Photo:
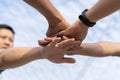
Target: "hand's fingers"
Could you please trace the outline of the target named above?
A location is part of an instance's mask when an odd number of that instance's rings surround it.
[[[72,42],[62,46],[60,47],[64,49],[65,47],[65,49],[69,49],[73,48],[80,47],[80,41],[76,41]]]
[[[75,59],[73,58],[62,58],[61,61],[61,63],[75,63]]]
[[[63,56],[65,55],[57,54],[59,55],[49,57],[48,60],[49,60],[55,63],[75,63],[75,59],[73,58],[67,58]]]
[[[53,37],[46,37],[45,40],[48,41],[52,41],[56,38],[60,38],[56,36]]]
[[[56,46],[61,48],[65,47],[69,45],[71,45],[71,43],[75,42],[74,38],[70,39],[69,39],[62,41],[61,42],[56,44]]]
[[[54,46],[61,41],[61,38],[54,38],[54,40],[48,45],[53,46]]]
[[[50,36],[53,37],[57,36],[58,33],[54,34]]]
[[[80,41],[75,41],[68,44],[64,44],[58,45],[56,46],[62,49],[66,50],[70,52],[75,52],[83,48],[84,47],[80,46]],[[58,44],[59,44],[59,43],[58,42]]]
[[[60,63],[58,64],[63,63],[75,63],[75,59],[73,58],[68,58],[60,57],[54,56],[56,57],[49,58],[49,60],[55,63]]]
[[[66,39],[65,37],[63,38],[63,36],[66,36],[68,38],[74,38],[74,34],[71,34],[70,30],[69,32],[68,29],[67,29],[65,30],[64,30],[56,34],[57,36],[58,37],[62,37],[60,38]]]
[[[52,37],[46,37],[45,40],[48,41],[53,41],[55,39]]]
[[[64,36],[63,37],[62,35],[62,40],[66,40],[71,38]]]
[[[50,42],[51,41],[42,40],[38,40],[38,44],[42,46],[45,46],[49,44]]]
[[[39,45],[44,46],[48,45],[48,44],[54,40],[54,37],[48,37],[43,40],[40,40],[38,41]]]
[[[65,35],[65,30],[61,31],[55,35],[57,35],[57,37],[63,37],[61,36]]]

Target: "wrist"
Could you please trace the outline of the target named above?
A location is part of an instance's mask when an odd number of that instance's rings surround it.
[[[97,22],[93,22],[87,18],[89,17],[86,16],[86,14],[88,11],[88,9],[85,9],[81,14],[79,17],[79,20],[88,27],[93,27],[96,23]]]
[[[81,20],[77,20],[76,22],[77,22],[79,26],[75,26],[78,27],[76,30],[78,29],[79,32],[81,30],[81,28],[85,30],[85,31],[88,30],[89,27],[84,24]],[[80,30],[79,31],[79,29],[80,29]]]
[[[39,50],[38,55],[39,59],[45,59],[46,58],[44,54],[45,50],[44,52],[44,47],[39,47]]]
[[[47,18],[48,24],[51,26],[53,26],[65,20],[63,19],[65,18],[54,16],[53,17]]]
[[[93,15],[92,12],[90,10],[86,12],[86,17],[92,22],[97,22],[97,18],[96,20],[94,15],[93,17],[94,13]]]

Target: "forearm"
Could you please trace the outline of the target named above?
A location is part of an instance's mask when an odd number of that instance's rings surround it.
[[[53,24],[58,23],[62,20],[63,20],[63,17],[62,16],[58,11],[52,4],[50,1],[51,0],[23,0],[26,2],[30,5],[35,8],[41,13],[45,16],[49,23],[49,24]]]
[[[101,46],[97,43],[86,43],[84,44],[83,44],[80,46],[84,47],[76,52],[78,55],[91,56],[95,57],[99,57],[106,56],[103,54],[103,50]]]
[[[0,55],[0,68],[1,70],[4,69],[17,67],[25,64],[32,61],[37,59],[41,59],[43,57],[40,56],[41,52],[40,54],[40,48],[38,47],[34,48],[30,47],[20,47],[18,48],[13,48],[6,50],[2,53]]]
[[[99,43],[98,43],[101,47],[103,51],[103,55],[117,56],[120,56],[120,43],[116,42],[118,43],[112,42],[101,42]]]
[[[81,49],[75,53],[79,54],[77,55],[83,55],[97,57],[111,56],[120,56],[120,43],[116,43],[106,42],[101,42],[97,43],[90,43],[82,44],[83,48],[84,49]]]
[[[98,21],[98,20],[103,18],[116,11],[120,9],[120,0],[100,0],[91,8],[90,8],[86,14],[86,17],[92,22],[94,22]]]

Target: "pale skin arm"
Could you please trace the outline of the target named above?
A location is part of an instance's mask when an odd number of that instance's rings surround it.
[[[33,7],[37,10],[43,15],[44,15],[44,16],[47,20],[49,24],[48,30],[46,34],[48,36],[54,36],[54,34],[55,34],[62,30],[66,29],[69,25],[69,24],[62,16],[59,12],[52,4],[50,1],[51,0],[24,0],[24,1]]]
[[[106,42],[91,43],[87,43],[80,45],[84,48],[82,49],[81,49],[75,52],[74,54],[87,56],[98,57],[112,56],[120,56],[120,43],[116,43],[108,42],[104,41]]]
[[[55,63],[73,63],[76,61],[72,58],[65,58],[64,55],[71,52],[72,51],[68,51],[68,49],[75,47],[78,47],[79,42],[74,40],[75,39],[69,39],[68,41],[68,39],[61,42],[61,38],[54,38],[53,37],[52,42],[50,42],[47,46],[43,47],[25,47],[11,48],[4,51],[0,54],[0,70],[4,70],[5,69],[18,67],[30,62],[34,60],[43,59],[47,59]],[[58,43],[60,44],[61,43],[64,48],[62,48],[56,47],[57,42]],[[67,48],[65,47],[67,44]],[[71,50],[73,51],[77,50],[75,49],[76,50]]]

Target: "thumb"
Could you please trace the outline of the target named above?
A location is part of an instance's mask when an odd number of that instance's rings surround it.
[[[65,57],[61,59],[61,62],[64,63],[75,63],[77,61],[73,58],[65,58]]]
[[[54,46],[61,41],[61,38],[57,37],[58,38],[54,38],[53,41],[48,45]]]
[[[65,30],[64,30],[58,33],[57,36],[60,37],[65,36],[69,38],[73,38],[74,36],[73,31],[68,29],[67,29]]]
[[[38,44],[42,46],[45,46],[49,44],[50,42],[51,41],[43,40],[38,40]]]
[[[66,34],[66,31],[64,30],[62,31],[61,31],[55,35],[57,35],[57,37],[61,37]]]

